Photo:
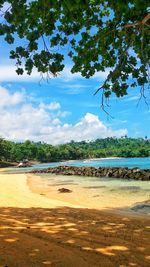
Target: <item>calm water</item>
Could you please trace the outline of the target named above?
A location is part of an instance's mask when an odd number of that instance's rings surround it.
[[[143,201],[149,201],[150,197],[150,181],[140,181],[119,179],[115,179],[94,177],[70,176],[71,177],[59,175],[61,176],[47,174],[40,174],[42,180],[46,182],[46,184],[52,188],[57,191],[59,187],[65,187],[73,189],[73,192],[78,192],[77,187],[87,191],[85,196],[90,202],[94,201],[94,204],[103,201],[103,196],[107,196],[108,200],[107,208],[113,200],[116,197],[119,201],[121,197],[123,202],[124,199],[132,200],[130,201],[135,204],[133,211],[145,213],[150,214],[150,206],[149,202],[143,205]],[[34,165],[33,167],[27,168],[7,168],[7,173],[28,172],[34,169],[42,169],[50,167],[58,166],[62,165],[75,166],[82,166],[105,167],[125,167],[132,168],[137,167],[143,169],[150,169],[150,157],[148,158],[121,158],[101,159],[83,160],[62,162],[41,164]]]
[[[78,160],[62,162],[48,163],[42,164],[38,164],[28,168],[12,168],[6,170],[9,172],[29,172],[30,170],[37,169],[42,169],[57,166],[63,165],[74,166],[84,166],[103,167],[124,167],[133,168],[137,167],[143,169],[150,169],[150,157],[146,157],[148,158],[120,158],[94,159],[82,160]]]
[[[78,201],[92,208],[97,208],[101,207],[106,208],[120,208],[127,211],[139,213],[150,214],[150,181],[141,181],[120,179],[116,179],[95,177],[71,176],[60,175],[48,174],[40,174],[41,180],[44,189],[47,187],[46,191],[50,198],[55,198],[57,193],[60,188],[64,187],[72,190],[71,196],[73,201]],[[67,195],[65,195],[66,199],[67,202]]]

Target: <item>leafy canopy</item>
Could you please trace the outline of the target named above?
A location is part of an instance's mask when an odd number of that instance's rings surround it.
[[[85,141],[77,142],[71,141],[70,143],[57,145],[52,145],[40,142],[36,143],[28,140],[22,143],[17,143],[10,141],[4,140],[0,137],[0,167],[1,165],[1,161],[8,161],[13,162],[20,161],[26,159],[39,161],[46,162],[57,162],[61,160],[73,160],[89,158],[110,157],[146,157],[150,156],[150,140],[148,140],[146,136],[145,139],[141,138],[136,139],[132,138],[128,138],[126,135],[121,138],[109,137],[102,139],[98,139],[94,141],[87,142]]]
[[[68,0],[34,0],[30,1],[20,0],[8,0],[7,3],[8,8],[3,13],[5,1],[0,1],[1,17],[0,35],[4,36],[5,41],[11,45],[16,41],[17,45],[10,53],[10,58],[15,59],[17,68],[16,72],[21,75],[26,71],[29,76],[35,67],[41,73],[57,75],[64,67],[64,56],[67,52],[73,63],[72,73],[80,72],[82,76],[88,78],[94,75],[95,72],[108,70],[108,76],[98,90],[102,89],[103,94],[107,99],[113,91],[119,97],[125,95],[129,86],[133,87],[140,86],[144,93],[144,85],[149,83],[148,69],[148,65],[150,54],[150,48],[149,44],[150,36],[149,30],[150,24],[150,17],[148,0],[126,0],[122,1],[118,0],[76,0],[72,1]],[[18,38],[23,40],[18,46]]]

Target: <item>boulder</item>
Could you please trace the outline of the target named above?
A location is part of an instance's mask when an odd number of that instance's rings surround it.
[[[58,193],[71,193],[72,191],[70,189],[66,188],[61,188],[57,190],[60,192]]]
[[[142,170],[138,168],[128,169],[130,168],[110,167],[97,167],[99,168],[93,167],[85,167],[65,166],[59,166],[57,167],[56,167],[40,170],[35,171],[37,170],[32,171],[35,173],[37,172],[44,173],[52,173],[60,175],[78,175],[83,176],[102,177],[109,177],[127,179],[146,180],[150,180],[150,170],[148,169]]]

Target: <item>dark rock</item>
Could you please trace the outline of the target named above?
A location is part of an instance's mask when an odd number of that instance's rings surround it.
[[[60,192],[58,193],[70,193],[73,192],[69,189],[65,188],[61,188],[57,190]]]
[[[145,180],[150,180],[150,170],[148,169],[143,170],[138,168],[129,169],[127,168],[101,167],[98,168],[94,167],[84,167],[66,166],[60,166],[51,168],[39,170],[33,170],[32,173],[53,173],[59,175],[78,175],[82,176],[101,177],[108,177],[126,179]]]
[[[138,204],[131,208],[131,210],[135,211],[136,212],[140,212],[149,214],[150,212],[150,204],[142,203],[140,204]]]

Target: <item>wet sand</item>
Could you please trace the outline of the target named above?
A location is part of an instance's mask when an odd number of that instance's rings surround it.
[[[11,175],[4,175],[0,174],[0,267],[4,266],[13,267],[40,267],[44,266],[61,267],[122,267],[133,266],[146,267],[150,266],[150,221],[147,215],[138,217],[127,214],[113,214],[112,211],[104,211],[82,207],[66,201],[64,194],[60,194],[62,199],[51,199],[32,191],[29,187],[29,178],[27,183],[27,176],[23,174]],[[39,181],[36,180],[36,187]]]
[[[97,178],[91,177],[68,176],[51,174],[47,175],[34,175],[28,174],[28,185],[33,192],[43,195],[51,199],[62,201],[62,200],[72,205],[77,205],[81,207],[96,209],[117,209],[119,212],[119,209],[128,209],[136,204],[134,203],[139,203],[150,200],[150,188],[142,190],[142,187],[136,185],[141,183],[138,181],[130,182],[126,181],[122,182],[112,179],[108,182],[107,179],[102,180]],[[66,188],[72,191],[71,193],[61,194],[58,190],[62,188]],[[122,184],[123,186],[117,185]]]

